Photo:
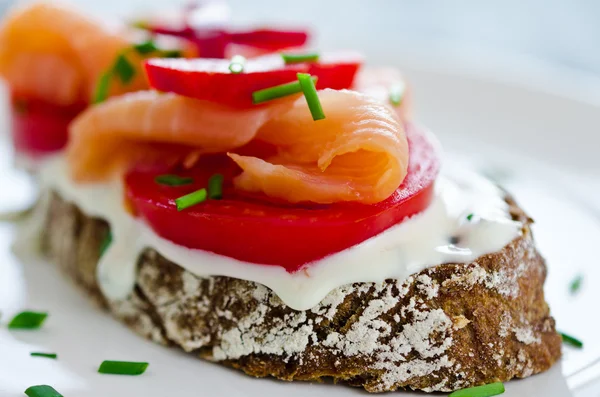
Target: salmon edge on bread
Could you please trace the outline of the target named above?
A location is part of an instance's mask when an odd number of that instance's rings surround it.
[[[523,233],[498,252],[481,256],[474,262],[463,264],[443,264],[423,270],[403,281],[387,280],[382,283],[357,283],[336,288],[320,304],[309,310],[297,311],[290,309],[269,289],[257,283],[221,276],[198,277],[169,261],[149,247],[140,257],[135,289],[126,301],[109,302],[102,296],[95,278],[101,244],[109,228],[104,220],[91,218],[55,193],[51,193],[42,243],[45,254],[60,266],[89,296],[140,335],[159,343],[179,348],[192,355],[239,369],[254,377],[272,376],[284,380],[322,381],[330,379],[375,392],[409,389],[447,392],[468,387],[529,376],[549,369],[561,356],[561,340],[544,298],[543,287],[546,275],[545,262],[535,248],[530,228],[531,220],[510,197],[506,197],[513,219],[523,222]]]

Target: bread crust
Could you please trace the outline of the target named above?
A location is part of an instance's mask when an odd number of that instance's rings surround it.
[[[546,275],[546,264],[535,248],[530,228],[531,220],[508,196],[512,217],[523,222],[523,233],[497,253],[482,256],[472,263],[441,265],[426,269],[402,282],[388,280],[382,283],[356,283],[335,289],[318,306],[306,311],[296,311],[289,308],[269,289],[257,283],[226,277],[196,277],[149,248],[140,256],[135,290],[126,301],[108,302],[98,288],[95,271],[101,244],[108,230],[107,222],[86,216],[74,205],[52,192],[49,203],[43,242],[44,252],[98,303],[138,333],[156,342],[177,347],[193,355],[239,369],[252,376],[261,377],[271,376],[288,381],[297,380],[321,381],[329,378],[374,392],[390,391],[403,388],[446,392],[477,385],[525,377],[547,370],[561,356],[561,340],[544,298],[543,287]]]

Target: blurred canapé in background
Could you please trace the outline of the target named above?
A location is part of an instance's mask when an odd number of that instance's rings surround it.
[[[586,103],[600,104],[600,53],[597,49],[600,36],[600,2],[593,0],[492,0],[488,1],[472,0],[438,1],[380,0],[198,0],[193,3],[210,4],[212,9],[231,25],[243,27],[266,25],[281,27],[309,27],[312,34],[311,46],[318,50],[354,49],[362,52],[368,64],[396,66],[401,69],[414,89],[416,118],[434,131],[448,150],[452,151],[459,135],[493,146],[512,146],[517,139],[520,144],[513,149],[525,155],[538,155],[553,164],[559,159],[594,174],[600,171],[594,148],[599,140],[594,124],[579,114],[582,109],[566,99],[585,99]],[[161,11],[178,9],[193,2],[189,0],[60,0],[72,4],[98,16],[134,19]],[[579,131],[589,139],[590,152],[573,154],[565,153],[566,129]],[[544,120],[550,106],[564,110],[564,122],[553,127],[554,135],[549,132]],[[0,0],[0,9],[4,10],[16,2]],[[517,102],[511,87],[523,87]],[[486,88],[489,82],[500,82],[493,91]],[[448,108],[449,101],[453,101],[456,106]]]

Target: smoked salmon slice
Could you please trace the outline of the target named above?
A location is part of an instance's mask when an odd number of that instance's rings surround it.
[[[67,155],[73,179],[80,182],[105,180],[120,174],[138,162],[176,161],[195,153],[227,153],[244,171],[233,181],[238,189],[251,192],[262,192],[269,196],[291,202],[308,201],[319,203],[350,201],[365,203],[376,203],[390,196],[406,177],[408,162],[408,143],[399,117],[391,107],[370,96],[347,90],[322,90],[319,95],[326,116],[326,120],[313,121],[303,95],[294,95],[264,105],[242,110],[180,96],[147,91],[129,94],[111,99],[82,113],[71,125]],[[253,142],[266,144],[275,148],[275,155],[264,156],[247,150]],[[236,150],[244,147],[243,155]]]
[[[123,171],[131,164],[158,161],[170,163],[193,153],[214,153],[225,152],[244,146],[254,138],[258,130],[279,107],[260,107],[234,111],[228,107],[210,102],[197,100],[173,94],[154,91],[139,91],[110,99],[85,111],[73,121],[70,127],[67,154],[71,167],[73,178],[77,181],[95,181],[113,177]]]
[[[296,99],[290,109],[268,121],[258,132],[256,139],[276,146],[279,154],[267,159],[229,154],[244,171],[235,181],[237,187],[245,191],[259,192],[291,202],[310,201],[320,203],[331,203],[341,201],[353,201],[365,203],[375,203],[386,199],[400,184],[406,175],[408,163],[408,145],[399,118],[389,107],[372,97],[352,91],[338,91],[326,89],[318,92],[327,117],[319,122],[313,121],[304,96]]]
[[[119,53],[130,45],[124,30],[107,26],[100,22],[87,17],[68,7],[48,2],[35,2],[13,10],[5,19],[0,29],[0,74],[10,86],[13,92],[55,104],[67,106],[77,103],[87,103],[91,98],[99,77],[112,64]],[[147,84],[144,73],[136,73],[134,80],[125,86],[116,82],[111,87],[113,95],[147,88]],[[133,59],[137,54],[131,54],[132,65],[141,65],[141,59]]]

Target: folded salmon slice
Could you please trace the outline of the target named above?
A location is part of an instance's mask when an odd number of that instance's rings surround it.
[[[406,175],[408,163],[408,144],[398,115],[392,108],[372,97],[352,91],[323,90],[318,93],[327,118],[314,122],[303,96],[297,95],[274,101],[267,105],[242,110],[174,95],[147,91],[115,98],[85,111],[71,126],[67,154],[73,178],[80,182],[104,180],[120,174],[133,165],[142,162],[176,162],[195,154],[227,152],[243,171],[234,181],[237,188],[251,192],[262,192],[269,196],[291,202],[309,201],[319,203],[346,201],[376,203],[390,196],[401,183]],[[259,151],[248,150],[252,143],[264,144],[274,148],[274,154],[267,155]]]
[[[327,118],[314,122],[304,97],[295,100],[291,108],[269,120],[258,132],[256,139],[275,145],[278,151],[277,155],[267,159],[229,154],[244,171],[235,181],[237,187],[244,190],[263,192],[270,196],[284,199],[290,202],[309,201],[323,203],[350,201],[373,203],[384,200],[397,188],[405,177],[408,163],[408,145],[398,116],[387,106],[373,98],[353,91],[322,90],[318,93]]]

